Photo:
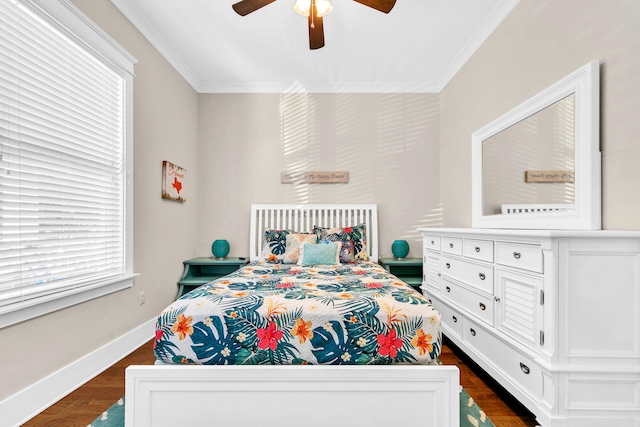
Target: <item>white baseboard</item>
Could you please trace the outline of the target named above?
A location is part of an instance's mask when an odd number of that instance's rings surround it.
[[[154,318],[130,331],[50,375],[0,402],[0,418],[3,426],[18,426],[32,418],[93,378],[126,356],[152,338],[154,333],[156,318]]]

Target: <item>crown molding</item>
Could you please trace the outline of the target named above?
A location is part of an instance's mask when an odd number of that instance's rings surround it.
[[[313,82],[308,83],[297,81],[291,82],[269,82],[235,83],[206,82],[199,85],[198,93],[319,93],[437,93],[438,89],[436,85],[425,82],[423,83],[417,83],[395,82],[391,83],[369,82],[347,83]]]
[[[449,82],[453,78],[480,47],[489,37],[512,10],[516,7],[520,0],[501,0],[496,5],[491,12],[466,43],[451,62],[438,79],[436,84],[437,92],[441,92]]]
[[[133,25],[158,51],[192,87],[198,93],[201,83],[195,74],[182,58],[160,34],[160,33],[144,16],[136,7],[134,3],[127,0],[110,0]]]

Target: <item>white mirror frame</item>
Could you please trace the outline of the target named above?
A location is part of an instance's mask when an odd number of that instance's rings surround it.
[[[472,134],[472,228],[564,229],[595,230],[601,229],[601,158],[599,138],[600,96],[599,61],[592,61],[581,68]],[[574,197],[575,209],[566,211],[513,214],[505,214],[483,215],[483,141],[575,92],[575,145],[575,192]]]

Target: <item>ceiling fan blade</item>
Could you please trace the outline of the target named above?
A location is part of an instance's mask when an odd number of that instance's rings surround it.
[[[243,0],[239,2],[232,5],[233,8],[239,15],[244,16],[257,10],[260,8],[265,6],[275,1],[276,0]]]
[[[312,14],[311,12],[308,18],[309,38],[309,45],[311,50],[319,49],[325,46],[323,24],[323,18],[315,16],[315,7],[312,7]]]
[[[384,13],[389,13],[395,5],[396,0],[354,0],[357,2],[364,5],[380,11]]]

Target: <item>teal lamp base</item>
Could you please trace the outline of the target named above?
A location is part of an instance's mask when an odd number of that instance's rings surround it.
[[[392,245],[392,252],[395,258],[399,259],[403,259],[407,257],[410,248],[408,242],[405,240],[395,240]]]
[[[230,250],[230,246],[227,240],[215,240],[212,245],[211,248],[214,257],[220,259],[225,258],[228,254]]]

